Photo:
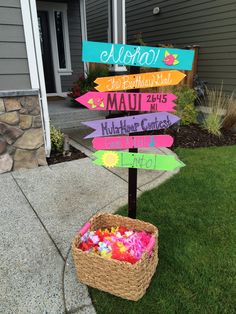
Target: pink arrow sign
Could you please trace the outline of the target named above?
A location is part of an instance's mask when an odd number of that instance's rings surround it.
[[[102,150],[121,149],[136,148],[163,147],[168,147],[172,146],[174,140],[173,139],[170,135],[148,135],[146,136],[124,136],[106,137],[102,137],[94,138],[92,142],[93,146],[96,150]]]
[[[89,92],[75,99],[79,102],[86,107],[91,110],[102,110],[135,111],[166,112],[174,112],[177,111],[172,108],[177,105],[172,101],[177,98],[174,94],[158,93],[136,93],[114,92]]]

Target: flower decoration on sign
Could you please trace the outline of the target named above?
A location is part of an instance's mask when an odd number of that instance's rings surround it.
[[[88,104],[90,104],[92,109],[96,109],[94,108],[99,107],[104,108],[104,103],[103,98],[91,98],[88,100]]]
[[[177,60],[178,54],[171,54],[166,50],[164,55],[165,57],[163,61],[166,65],[170,66],[179,64],[179,61]]]
[[[102,157],[102,162],[105,167],[115,167],[118,163],[119,159],[119,155],[115,152],[111,152],[111,151],[109,152],[105,152]]]

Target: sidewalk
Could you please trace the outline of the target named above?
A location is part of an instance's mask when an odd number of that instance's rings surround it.
[[[76,232],[88,219],[92,215],[99,211],[106,211],[113,212],[123,205],[127,203],[127,169],[119,169],[111,170],[94,165],[89,157],[80,160],[28,170],[5,174],[0,176],[1,203],[0,208],[0,276],[1,280],[0,297],[0,313],[9,314],[23,314],[28,313],[33,314],[46,313],[50,314],[73,313],[95,313],[86,286],[79,284],[76,278],[75,271],[70,253],[70,246],[71,240]],[[153,188],[171,176],[174,172],[140,171],[138,175],[138,195],[144,191]],[[91,155],[91,150],[75,142],[73,143],[78,146]],[[159,152],[166,154],[166,149]]]

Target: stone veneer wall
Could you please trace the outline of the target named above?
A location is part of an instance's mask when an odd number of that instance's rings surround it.
[[[45,155],[43,135],[40,107],[38,95],[29,95],[13,97],[3,97],[0,93],[0,173],[2,173],[14,170],[34,168],[43,165],[47,165]]]

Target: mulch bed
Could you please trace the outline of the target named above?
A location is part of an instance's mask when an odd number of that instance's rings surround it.
[[[168,130],[164,133],[174,136],[175,140],[174,141],[174,147],[191,148],[207,147],[211,146],[215,146],[236,145],[236,134],[231,132],[227,130],[221,130],[222,134],[220,137],[213,135],[209,134],[206,130],[202,129],[199,125],[191,125],[187,126],[181,126],[178,131]]]
[[[70,156],[64,156],[62,155],[64,154],[60,153],[51,152],[51,156],[48,158],[47,159],[48,165],[51,165],[63,162],[65,162],[80,159],[87,157],[86,155],[72,146],[70,146],[70,150],[71,154]]]

